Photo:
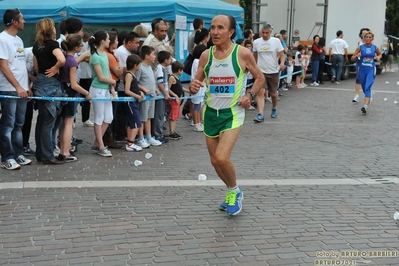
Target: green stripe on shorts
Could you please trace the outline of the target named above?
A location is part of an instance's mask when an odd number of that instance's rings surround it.
[[[218,137],[222,132],[229,130],[235,129],[242,126],[244,122],[245,118],[245,110],[239,106],[235,107],[217,110],[205,105],[203,117],[204,125],[203,123],[204,133],[207,137],[214,138]]]

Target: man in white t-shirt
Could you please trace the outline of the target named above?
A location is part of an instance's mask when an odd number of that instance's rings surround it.
[[[21,168],[21,165],[26,165],[31,164],[31,160],[24,157],[23,152],[23,144],[22,127],[24,123],[27,103],[26,98],[32,95],[29,86],[28,74],[26,66],[26,61],[23,41],[17,36],[18,32],[23,30],[25,22],[22,13],[16,8],[6,10],[3,17],[3,21],[5,25],[5,30],[0,33],[0,95],[17,96],[21,98],[13,99],[0,98],[2,113],[0,120],[0,138],[1,168],[12,170]]]
[[[285,56],[281,41],[277,38],[271,37],[272,27],[270,24],[265,24],[260,32],[261,38],[256,39],[253,44],[253,48],[255,59],[266,80],[266,85],[272,99],[272,105],[271,118],[277,118],[277,108],[278,97],[277,90],[279,82],[279,72],[285,69]],[[264,110],[264,96],[265,90],[263,89],[258,92],[256,99],[258,110],[258,116],[253,120],[257,123],[263,122],[264,118],[263,114]]]
[[[329,51],[331,66],[331,72],[332,76],[331,83],[334,83],[339,84],[341,78],[342,70],[344,63],[348,61],[348,57],[347,52],[348,45],[346,41],[344,40],[343,39],[343,32],[339,29],[336,34],[337,38],[331,41]]]

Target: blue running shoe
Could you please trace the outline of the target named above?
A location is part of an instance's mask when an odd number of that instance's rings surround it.
[[[232,191],[230,192],[229,201],[228,199],[227,214],[231,216],[232,216],[236,215],[241,212],[242,208],[242,202],[244,195],[242,191],[240,189],[240,192]]]
[[[225,200],[225,201],[221,203],[219,209],[222,211],[226,211],[226,210],[228,206],[229,199],[231,194],[231,191],[229,190],[226,195]]]
[[[255,119],[254,120],[255,123],[259,123],[264,122],[264,118],[262,114],[259,113]]]
[[[277,116],[277,109],[272,109],[271,116],[271,118],[276,118]]]

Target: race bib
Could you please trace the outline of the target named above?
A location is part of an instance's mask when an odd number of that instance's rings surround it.
[[[234,94],[236,85],[235,82],[235,77],[211,77],[210,80],[210,86],[209,86],[211,94],[215,96],[222,97],[230,97]]]
[[[364,58],[362,61],[362,65],[365,66],[373,67],[374,65],[374,60],[370,58]]]

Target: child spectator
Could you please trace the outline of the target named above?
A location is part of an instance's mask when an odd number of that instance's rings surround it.
[[[177,61],[171,64],[173,74],[169,78],[168,82],[169,90],[169,95],[175,98],[169,100],[170,107],[171,109],[169,119],[170,133],[169,138],[173,140],[178,140],[182,138],[176,131],[176,122],[180,116],[180,105],[181,101],[180,97],[183,95],[183,91],[185,92],[189,92],[189,90],[182,87],[182,85],[180,81],[179,76],[181,76],[183,72],[184,66],[181,62]]]
[[[309,63],[309,59],[311,55],[311,51],[310,53],[309,50],[307,46],[305,46],[303,51],[303,61],[301,62],[302,64],[303,72],[301,74],[300,79],[300,83],[302,86],[303,87],[307,87],[307,84],[304,82],[306,77],[306,73],[308,68]]]
[[[135,73],[137,79],[139,83],[139,89],[144,92],[145,95],[156,96],[156,83],[154,73],[151,66],[155,61],[155,55],[154,48],[146,45],[143,45],[140,50],[140,56],[143,61],[141,62],[140,70]],[[139,106],[140,118],[143,125],[139,130],[139,137],[137,141],[137,145],[143,148],[147,148],[151,145],[156,146],[162,145],[162,143],[151,136],[151,123],[150,119],[154,118],[154,113],[155,105],[153,100],[149,100],[145,101],[142,101]],[[146,134],[144,139],[144,133]]]
[[[201,132],[203,131],[203,127],[201,121],[201,111],[204,101],[204,95],[206,90],[206,86],[200,88],[200,89],[196,94],[192,95],[194,97],[191,99],[192,105],[192,112],[194,131]],[[195,47],[193,51],[194,61],[193,61],[191,73],[192,73],[191,78],[194,79],[196,74],[198,70],[199,59],[201,56],[201,54],[208,48],[204,45],[201,44],[196,46]]]
[[[127,142],[125,146],[126,151],[138,152],[142,150],[142,147],[134,144],[134,141],[137,135],[139,128],[141,128],[141,123],[139,109],[139,104],[144,98],[144,93],[139,90],[138,80],[135,75],[135,72],[139,71],[142,60],[138,55],[134,54],[127,57],[126,64],[126,71],[124,79],[125,90],[124,92],[126,96],[130,96],[136,99],[136,101],[131,101],[124,103],[126,116],[127,116]]]
[[[93,36],[89,40],[89,44],[91,52],[90,63],[93,74],[93,81],[90,90],[90,94],[97,98],[110,98],[110,91],[113,97],[116,97],[115,87],[116,83],[111,77],[109,68],[108,55],[104,49],[109,47],[110,42],[108,33],[104,30],[100,30],[95,32]],[[99,156],[109,157],[113,155],[103,143],[103,136],[113,119],[112,103],[109,101],[102,102],[96,101],[93,102],[94,116],[94,126],[95,140],[92,147],[92,151],[97,152]]]
[[[292,89],[292,83],[291,85],[292,79],[292,74],[294,71],[294,62],[293,57],[291,53],[290,52],[287,56],[288,61],[287,70],[287,80],[286,78],[287,83],[287,87]]]
[[[293,70],[294,72],[294,73],[302,70],[302,62],[304,59],[303,52],[304,54],[304,46],[302,45],[298,45],[297,47],[297,51],[295,55],[294,66]],[[303,88],[303,87],[300,82],[301,78],[301,75],[303,72],[292,75],[294,76],[292,77],[295,78],[295,84],[294,88],[298,89]]]
[[[236,45],[237,44],[241,46],[245,46],[245,42],[244,39],[237,39],[236,41]]]
[[[159,63],[155,70],[155,74],[157,81],[157,89],[164,97],[164,99],[159,99],[155,101],[154,117],[152,120],[152,132],[155,139],[163,143],[169,142],[167,141],[169,140],[164,137],[163,130],[165,118],[165,111],[166,101],[169,101],[168,82],[168,72],[167,68],[171,63],[172,59],[171,57],[171,53],[167,51],[159,51],[158,56],[157,54],[157,59]]]
[[[83,47],[82,37],[78,34],[70,34],[61,44],[62,49],[66,52],[66,61],[64,65],[60,70],[60,78],[63,89],[69,97],[79,97],[79,93],[85,96],[86,100],[90,101],[92,99],[92,95],[78,84],[77,79],[77,74],[78,62],[74,57],[75,53],[80,53]],[[61,126],[59,130],[60,146],[60,152],[57,159],[61,161],[70,162],[78,161],[78,158],[70,154],[71,145],[71,141],[73,133],[73,125],[77,109],[77,102],[68,101],[66,105],[64,105],[59,117],[63,118]]]

